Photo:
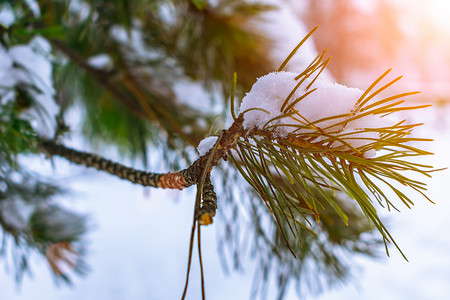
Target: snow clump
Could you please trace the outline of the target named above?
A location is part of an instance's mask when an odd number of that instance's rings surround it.
[[[312,80],[307,77],[291,97],[288,105],[308,92],[317,89],[292,107],[301,115],[273,119],[284,114],[281,110],[286,99],[303,77],[298,78],[298,73],[281,71],[270,73],[264,76],[260,77],[243,99],[241,105],[239,113],[244,113],[244,129],[249,130],[253,129],[272,130],[274,135],[278,137],[286,137],[289,133],[302,134],[317,132],[316,126],[328,134],[338,136],[354,148],[360,148],[380,138],[377,132],[366,131],[366,129],[375,128],[391,127],[394,123],[388,119],[373,115],[368,115],[349,122],[345,122],[351,115],[357,102],[363,94],[362,90],[355,88],[350,88],[340,84],[317,78],[311,87],[307,89]],[[375,156],[375,151],[371,150],[364,153],[365,158]],[[342,143],[335,141],[330,147],[343,147]],[[316,143],[327,137],[316,138]],[[314,122],[314,126],[308,125]],[[373,98],[370,103],[374,102]],[[325,119],[331,117],[336,118]]]
[[[197,148],[198,152],[199,152],[200,156],[202,156],[208,152],[214,145],[217,140],[218,137],[216,136],[210,136],[208,137],[207,137],[200,142]]]

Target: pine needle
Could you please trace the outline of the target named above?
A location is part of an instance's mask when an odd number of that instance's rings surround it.
[[[301,41],[291,52],[278,69],[279,72],[282,71],[290,60],[296,53],[299,49],[309,38],[318,28],[320,26],[317,26],[313,28]]]
[[[235,93],[237,81],[237,73],[235,72],[234,71],[233,75],[231,91],[230,108],[231,113],[233,120],[236,120],[234,97],[235,99]]]

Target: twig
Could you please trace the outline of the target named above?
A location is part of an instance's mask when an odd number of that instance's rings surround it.
[[[209,169],[212,164],[215,154],[219,148],[219,146],[222,142],[225,130],[224,130],[217,140],[213,148],[208,153],[203,156],[207,159],[198,182],[197,189],[192,228],[190,240],[189,253],[187,273],[184,291],[181,299],[184,300],[186,295],[188,286],[190,270],[192,258],[192,251],[194,242],[194,238],[195,228],[197,220],[197,215],[200,208],[200,203],[203,192],[203,186],[205,182],[207,177],[209,177]],[[202,292],[202,296],[204,300],[204,282],[203,267],[201,258],[200,239],[200,229],[198,232],[198,239],[199,247],[198,245],[201,271]]]
[[[201,286],[202,296],[202,300],[205,300],[206,297],[205,290],[204,274],[202,257],[201,248],[201,226],[198,226],[197,228],[197,232],[198,238],[197,236],[198,244],[198,250],[199,260],[201,279]]]
[[[188,258],[188,262],[186,278],[185,284],[181,300],[184,300],[186,296],[188,286],[189,282],[189,277],[191,265],[193,249],[195,232],[196,224],[195,213],[196,209],[194,207],[194,220],[193,220],[191,232],[190,237],[189,251]]]

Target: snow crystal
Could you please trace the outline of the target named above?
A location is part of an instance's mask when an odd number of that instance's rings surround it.
[[[197,148],[198,152],[199,152],[200,156],[202,156],[208,152],[214,145],[217,140],[218,137],[216,136],[210,136],[208,137],[207,137],[200,142]]]
[[[387,119],[372,115],[354,119],[350,119],[357,103],[363,93],[360,89],[350,88],[343,85],[319,78],[308,88],[312,81],[309,77],[303,81],[288,101],[288,105],[314,89],[317,89],[295,104],[293,108],[299,113],[294,115],[281,118],[277,118],[284,114],[281,110],[285,101],[303,77],[298,78],[299,74],[285,71],[270,73],[264,76],[260,77],[243,99],[240,109],[240,113],[244,113],[244,129],[271,129],[276,136],[285,136],[290,133],[305,133],[318,132],[317,127],[329,134],[339,136],[355,149],[368,145],[378,138],[378,133],[365,131],[365,129],[390,127],[395,124]],[[335,142],[331,147],[343,147],[342,143]],[[316,138],[316,143],[325,138]],[[372,151],[366,155],[373,155]],[[370,102],[376,101],[373,98]],[[284,109],[288,106],[284,105]]]

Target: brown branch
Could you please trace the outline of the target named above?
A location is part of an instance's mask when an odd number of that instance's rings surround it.
[[[151,173],[130,168],[93,154],[72,149],[60,144],[55,143],[54,141],[41,139],[40,141],[38,149],[47,155],[54,155],[62,157],[74,163],[97,169],[131,182],[145,186],[157,187],[162,188],[182,189],[192,184],[188,184],[178,173],[169,173],[163,174],[155,173]]]
[[[72,149],[51,140],[40,139],[39,143],[38,150],[43,153],[50,156],[56,155],[64,158],[74,163],[97,169],[131,182],[144,186],[148,186],[160,188],[181,189],[197,184],[206,165],[211,169],[227,156],[227,154],[236,144],[237,137],[244,136],[246,132],[243,128],[243,116],[239,116],[230,127],[231,128],[222,131],[222,137],[215,151],[211,150],[199,158],[189,167],[177,172],[161,173],[154,173],[137,170],[109,160],[93,154]],[[208,189],[212,189],[212,185]]]

